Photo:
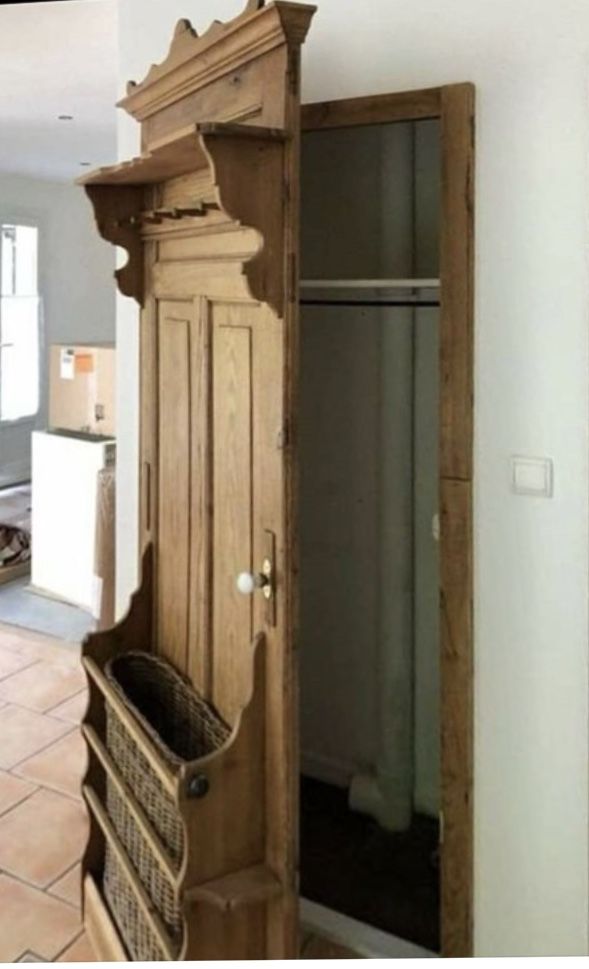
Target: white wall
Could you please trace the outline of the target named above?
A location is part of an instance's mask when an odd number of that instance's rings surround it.
[[[0,221],[18,220],[35,221],[39,226],[39,283],[43,304],[43,345],[41,349],[41,408],[36,420],[0,428],[0,476],[3,480],[22,476],[30,465],[30,435],[33,427],[44,428],[47,423],[47,398],[48,348],[54,342],[102,342],[115,340],[115,302],[112,281],[114,259],[111,247],[100,239],[96,231],[91,207],[81,188],[60,182],[14,175],[0,174]]]
[[[359,7],[356,0],[318,0],[319,11],[305,51],[304,92],[306,101],[352,96],[471,80],[478,88],[477,181],[475,632],[476,640],[475,907],[477,955],[579,955],[588,953],[588,627],[587,604],[588,515],[588,247],[589,114],[587,110],[589,7],[584,0],[447,0],[441,17],[438,0],[370,0]],[[192,15],[197,28],[239,12],[239,0],[121,0],[121,76],[142,78],[150,62],[164,56],[176,18]],[[512,497],[508,487],[510,454],[548,455],[555,460],[556,489],[553,501]],[[131,587],[135,552],[131,527],[119,533],[119,547],[126,544],[129,562],[120,592],[123,598]],[[118,403],[126,404],[129,429],[137,409],[132,381]],[[119,372],[135,367],[135,345],[131,333]],[[120,442],[134,459],[135,442],[130,434]],[[125,126],[124,153],[133,140]],[[130,483],[135,477],[134,463],[125,472]],[[127,526],[136,517],[129,504]]]

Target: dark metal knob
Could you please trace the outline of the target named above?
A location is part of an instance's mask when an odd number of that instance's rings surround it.
[[[210,787],[209,781],[206,775],[202,774],[198,774],[191,779],[188,785],[188,793],[189,797],[197,799],[202,799],[208,794]]]

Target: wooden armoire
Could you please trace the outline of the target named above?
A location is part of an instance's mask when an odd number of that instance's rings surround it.
[[[126,618],[111,630],[90,636],[82,649],[90,686],[90,702],[83,728],[90,756],[83,790],[90,815],[90,834],[83,863],[84,921],[98,957],[104,960],[148,958],[171,960],[293,958],[298,952],[297,877],[296,584],[294,405],[297,369],[299,96],[300,54],[315,8],[290,2],[249,0],[243,14],[198,36],[186,20],[178,24],[168,56],[138,84],[131,83],[121,106],[141,123],[141,156],[83,178],[101,236],[128,251],[128,263],[116,273],[120,291],[141,304],[140,509],[142,581]],[[106,673],[113,663],[130,654],[153,656],[182,676],[184,685],[213,709],[228,729],[217,751],[170,768],[143,722],[126,704]],[[174,859],[167,854],[150,800],[137,793],[148,773],[175,823],[183,847]],[[112,725],[126,735],[139,788],[116,760]],[[164,888],[175,919],[160,908],[152,881]],[[110,807],[116,800],[126,826],[124,837]],[[131,945],[124,933],[127,918],[139,938]],[[114,880],[120,909],[112,904]]]

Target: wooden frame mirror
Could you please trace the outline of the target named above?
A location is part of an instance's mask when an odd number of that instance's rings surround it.
[[[418,91],[304,105],[302,111],[302,132],[435,119],[441,124],[442,184],[440,251],[441,299],[440,336],[440,471],[439,490],[441,518],[440,551],[440,607],[441,751],[441,920],[442,956],[469,957],[473,955],[473,623],[472,614],[473,582],[472,549],[473,442],[474,114],[474,87],[466,83]]]

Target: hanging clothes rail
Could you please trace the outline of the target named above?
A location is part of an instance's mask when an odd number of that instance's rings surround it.
[[[376,289],[383,290],[406,289],[440,289],[440,279],[417,279],[405,278],[403,279],[322,279],[302,280],[300,284],[301,289],[317,289],[321,290],[330,289]]]
[[[305,296],[300,300],[301,306],[343,306],[421,308],[434,308],[440,305],[439,297],[440,279],[406,279],[318,279],[301,281],[301,291],[338,291],[347,293],[351,292],[370,291],[370,295],[366,297],[349,298]],[[375,297],[375,293],[401,291],[412,291],[392,298]],[[424,291],[431,291],[426,295]]]
[[[411,300],[373,300],[359,299],[353,300],[339,299],[300,299],[300,306],[342,306],[349,307],[353,306],[366,307],[428,308],[436,308],[440,306],[440,302],[433,300],[423,300],[419,299]]]

